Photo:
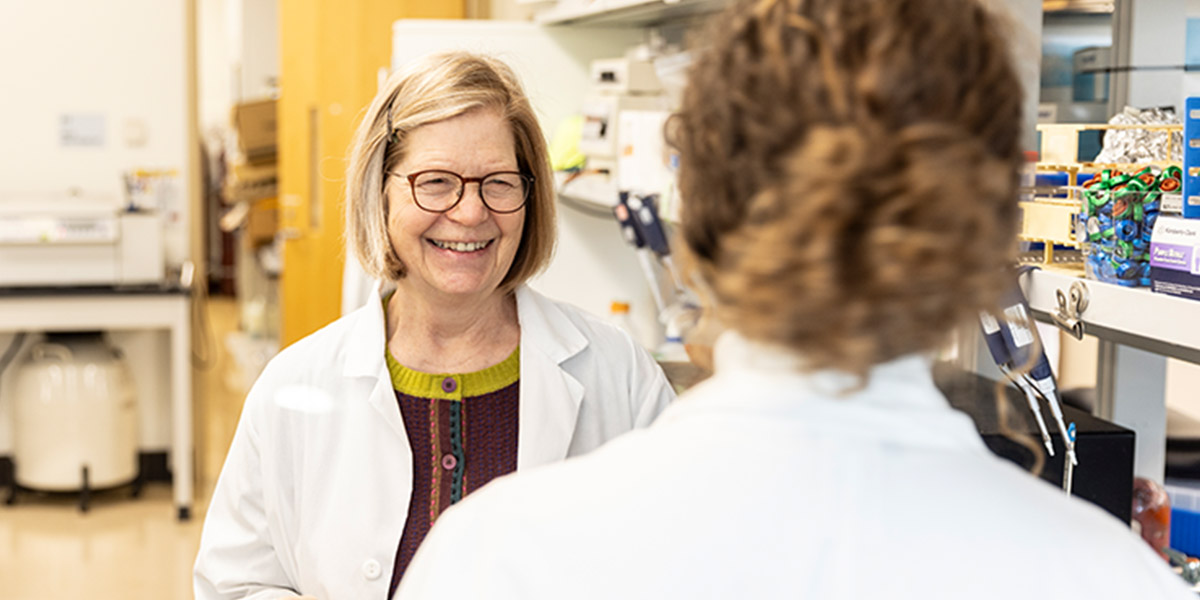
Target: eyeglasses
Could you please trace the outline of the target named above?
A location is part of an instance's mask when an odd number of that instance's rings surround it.
[[[495,172],[479,177],[465,177],[453,172],[441,170],[426,170],[406,175],[396,173],[392,174],[406,178],[410,184],[414,201],[419,208],[431,212],[440,213],[450,211],[462,200],[466,183],[475,182],[479,184],[481,198],[486,207],[494,213],[504,214],[516,212],[524,206],[534,181],[533,177],[517,172],[509,171]]]

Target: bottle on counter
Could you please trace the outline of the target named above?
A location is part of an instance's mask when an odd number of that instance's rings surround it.
[[[613,300],[610,305],[610,310],[608,322],[624,330],[636,341],[640,343],[640,338],[633,324],[630,312],[630,304],[626,302]]]
[[[673,319],[668,319],[665,325],[666,330],[664,342],[655,350],[654,355],[655,359],[661,363],[666,362],[672,362],[689,363],[690,359],[686,351],[683,341],[679,325]]]

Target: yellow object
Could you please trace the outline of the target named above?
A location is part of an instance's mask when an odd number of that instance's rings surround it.
[[[564,119],[557,127],[549,147],[549,152],[553,171],[566,171],[579,169],[583,167],[586,161],[586,157],[579,148],[584,120],[582,116],[576,115]]]
[[[610,307],[610,312],[614,314],[628,313],[630,309],[630,305],[627,302],[613,301]]]
[[[348,3],[337,0],[290,0],[279,3],[281,74],[281,95],[277,105],[279,161],[279,229],[283,236],[283,270],[280,277],[281,346],[288,345],[339,317],[340,313],[344,253],[343,194],[347,153],[358,119],[377,92],[379,69],[390,70],[391,24],[401,18],[464,18],[464,0],[364,0]]]

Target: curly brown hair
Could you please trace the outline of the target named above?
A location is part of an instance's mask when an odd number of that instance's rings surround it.
[[[669,138],[680,153],[681,233],[686,257],[714,293],[718,320],[751,338],[791,348],[803,354],[810,369],[835,368],[865,376],[871,366],[905,354],[937,348],[955,326],[995,303],[999,292],[1010,283],[1018,217],[1016,187],[1021,163],[1022,91],[998,19],[974,0],[741,0],[715,21],[691,72],[682,107],[670,125]]]

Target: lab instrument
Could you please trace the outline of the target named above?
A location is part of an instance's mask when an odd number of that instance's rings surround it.
[[[1046,401],[1057,424],[1067,452],[1068,463],[1072,465],[1078,464],[1073,442],[1068,437],[1068,431],[1057,394],[1057,388],[1052,371],[1041,344],[1029,311],[1028,304],[1019,286],[1015,282],[1001,298],[1001,316],[993,317],[1008,354],[1007,368],[1017,374],[1017,379],[1024,381],[1024,386],[1018,385],[1023,391],[1029,390]],[[1038,353],[1035,357],[1032,353],[1035,347]],[[1027,367],[1029,372],[1022,372]]]
[[[134,483],[138,492],[138,423],[137,402],[130,367],[118,350],[108,344],[101,333],[51,333],[45,341],[34,344],[25,360],[18,365],[13,377],[14,403],[13,461],[15,485],[10,492],[9,503],[15,500],[17,487],[43,491],[80,491],[80,510],[87,510],[91,490]]]
[[[1035,393],[1030,384],[1023,378],[1013,373],[1010,354],[1004,336],[1001,331],[1004,326],[993,316],[986,312],[981,312],[980,321],[986,343],[995,363],[1005,377],[1019,388],[1025,396],[1030,409],[1034,416],[1044,444],[1050,456],[1054,456],[1053,446]]]
[[[19,196],[0,199],[0,287],[105,286],[155,284],[164,281],[164,230],[161,218],[155,212],[126,210],[103,198],[47,197]]]

